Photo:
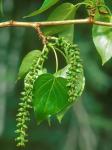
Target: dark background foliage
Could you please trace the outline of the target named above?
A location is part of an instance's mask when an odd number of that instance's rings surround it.
[[[112,59],[103,66],[101,64],[101,60],[96,50],[92,40],[91,29],[91,25],[76,25],[74,34],[76,43],[78,43],[81,50],[81,55],[83,59],[84,68],[86,80],[86,86],[84,92],[82,96],[79,100],[66,114],[60,126],[55,120],[52,120],[52,125],[53,126],[49,127],[46,121],[41,126],[37,126],[35,118],[32,111],[32,118],[30,123],[29,132],[29,139],[30,141],[25,149],[32,150],[93,150],[112,150],[112,108],[111,110],[112,104]],[[0,94],[0,149],[17,150],[16,145],[14,139],[15,135],[14,131],[16,127],[16,115],[18,106],[17,105],[19,101],[19,94],[23,86],[22,81],[16,84],[16,79],[18,71],[22,58],[31,50],[35,49],[39,49],[42,47],[41,43],[38,38],[36,33],[30,28],[4,28],[0,30]],[[43,1],[39,0],[9,0],[4,0],[4,12],[5,16],[0,18],[1,22],[11,19],[20,20],[24,20],[20,18],[33,10],[34,10],[40,7]],[[51,9],[44,13],[35,17],[26,19],[26,20],[31,21],[45,20],[48,13],[53,10]],[[84,11],[83,7],[78,11],[77,18],[84,18],[86,14]],[[112,4],[111,0],[108,0],[107,3],[112,11]],[[48,63],[53,64],[53,59],[50,59]],[[48,69],[50,70],[54,66],[49,65]],[[66,2],[73,2],[73,0],[69,0]],[[64,0],[61,2],[65,2]],[[75,2],[79,2],[78,0]]]

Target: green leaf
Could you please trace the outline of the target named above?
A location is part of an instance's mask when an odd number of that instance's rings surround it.
[[[68,101],[68,90],[66,86],[66,79],[59,77],[57,78],[55,77],[51,74],[44,74],[40,76],[39,76],[35,82],[33,92],[33,101],[34,111],[36,115],[38,124],[43,121],[43,120],[48,119],[52,116],[54,116],[58,113],[63,110],[71,104]]]
[[[61,77],[66,79],[67,77],[67,73],[69,66],[68,64],[67,66],[66,66],[58,71],[53,75],[56,77]]]
[[[58,21],[62,20],[61,21],[65,20],[74,19],[74,15],[75,15],[76,8],[73,4],[69,3],[64,3],[62,4],[55,9],[50,15],[48,19],[48,21]],[[68,29],[68,27],[71,27],[71,25],[60,25],[56,26],[52,26],[46,27],[43,28],[43,32],[47,35],[53,35],[59,33]]]
[[[112,56],[112,29],[111,27],[101,26],[93,25],[92,33],[93,37],[93,40],[97,50],[100,55],[102,60],[102,64],[106,63]],[[106,16],[108,15],[103,15],[97,14],[95,17],[95,19],[107,22],[112,22],[112,17]]]
[[[63,37],[68,41],[72,43],[73,43],[74,37],[74,25],[68,25],[70,26],[66,27],[67,28],[63,31],[59,33],[58,34],[59,37]],[[71,14],[71,18],[69,19],[74,19],[75,16],[76,10],[75,13]]]
[[[78,94],[80,97],[84,89],[85,85],[85,79],[84,74],[82,69],[82,74],[81,72],[78,80],[78,86],[77,84],[78,90]],[[69,65],[66,66],[62,69],[61,69],[53,75],[56,77],[62,77],[66,79],[67,79],[67,74],[69,67]]]
[[[40,9],[35,11],[24,17],[24,18],[29,17],[35,16],[45,11],[52,6],[56,4],[59,0],[44,0],[43,4]]]
[[[69,67],[69,65],[65,66],[65,67],[61,69],[53,75],[56,77],[62,77],[66,79],[67,78],[67,74]],[[79,91],[79,97],[81,95],[83,90],[84,90],[85,82],[84,74],[82,73],[80,76],[78,87]],[[62,120],[65,114],[72,105],[72,102],[70,105],[57,114],[56,113],[56,117],[59,123],[61,123]]]
[[[67,27],[67,29],[62,32],[58,33],[59,37],[63,37],[68,41],[72,43],[73,43],[74,35],[74,25],[71,25]]]
[[[18,80],[24,77],[24,75],[28,73],[29,70],[33,63],[33,60],[35,60],[35,58],[39,57],[41,55],[41,51],[37,50],[32,50],[34,51],[29,52],[24,58],[20,66],[20,67],[17,80]]]

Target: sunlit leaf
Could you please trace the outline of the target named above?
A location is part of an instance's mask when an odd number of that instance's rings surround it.
[[[23,59],[22,63],[21,63],[18,75],[18,80],[24,77],[25,74],[28,73],[29,70],[33,63],[33,60],[41,55],[41,51],[37,50],[32,50],[34,51],[29,52]]]
[[[78,90],[78,95],[80,96],[82,93],[84,89],[85,85],[85,79],[84,74],[82,69],[82,73],[80,73],[78,85],[77,84]],[[69,65],[65,66],[65,67],[61,69],[53,75],[56,77],[62,77],[66,79],[67,79],[67,74],[69,67]]]
[[[24,17],[24,18],[29,17],[35,16],[45,11],[52,6],[56,4],[59,0],[44,0],[43,4],[40,9],[35,11]]]
[[[106,63],[112,56],[112,27],[101,26],[93,25],[92,33],[93,35],[93,40],[97,50],[100,55],[102,60],[102,64]],[[110,17],[106,15],[102,15],[98,14],[100,15],[97,14],[97,16],[95,18],[98,20],[112,22],[112,17]]]
[[[53,75],[56,77],[61,77],[66,79],[67,77],[67,73],[69,66],[68,64],[67,66],[66,66],[58,71]]]
[[[38,124],[39,123],[45,119],[47,119],[52,116],[55,115],[66,108],[67,107],[68,107],[70,103],[68,101],[68,96],[67,92],[68,92],[66,85],[66,79],[59,77],[57,78],[55,77],[51,74],[44,74],[40,76],[39,76],[37,80],[35,82],[33,92],[33,101],[34,111],[36,115],[37,119]]]

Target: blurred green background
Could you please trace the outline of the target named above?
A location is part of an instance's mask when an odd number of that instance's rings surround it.
[[[36,125],[36,121],[32,110],[32,118],[29,127],[29,142],[25,149],[30,150],[112,150],[112,85],[112,59],[103,66],[101,64],[101,60],[96,50],[92,40],[91,27],[93,26],[87,25],[76,25],[74,34],[75,36],[75,41],[78,43],[81,50],[81,54],[83,61],[86,80],[86,84],[84,92],[82,96],[79,100],[66,114],[60,126],[55,120],[52,121],[52,125],[50,128],[46,122],[39,126]],[[2,28],[0,31],[0,150],[17,150],[16,145],[14,139],[15,135],[14,131],[16,127],[16,115],[18,106],[17,105],[19,101],[19,94],[22,89],[23,85],[23,80],[16,84],[15,83],[20,64],[22,59],[29,51],[34,49],[38,49],[42,47],[41,43],[33,29],[27,28]],[[32,11],[40,7],[43,1],[44,0],[4,0],[4,12],[5,16],[0,18],[0,22],[12,19],[16,20],[23,21],[22,17]],[[44,20],[48,14],[52,9],[38,16],[31,18],[25,20],[32,21]],[[78,11],[77,18],[83,18],[86,16],[83,7]],[[106,0],[107,4],[112,11],[112,0]],[[60,2],[74,2],[74,0],[63,0]],[[53,59],[50,59],[50,64],[53,64]],[[51,65],[47,68],[50,70]],[[77,0],[76,3],[80,0]]]

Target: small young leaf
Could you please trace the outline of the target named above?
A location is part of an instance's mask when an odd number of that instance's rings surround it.
[[[68,90],[66,86],[66,79],[59,77],[57,78],[55,77],[51,74],[44,74],[40,76],[39,76],[35,82],[33,92],[33,99],[34,111],[36,115],[37,119],[38,124],[39,123],[48,118],[55,115],[70,105],[70,102],[68,102]]]
[[[66,66],[58,71],[53,75],[56,77],[61,77],[66,79],[67,77],[67,73],[69,66],[68,64],[67,66]]]
[[[29,17],[35,16],[45,11],[52,6],[56,4],[59,0],[45,0],[43,3],[43,4],[40,9],[35,11],[24,17],[24,18]]]
[[[100,55],[102,60],[102,64],[106,63],[112,56],[112,28],[110,27],[101,26],[93,25],[92,33],[93,37],[93,40],[97,50]],[[106,16],[108,15],[103,15],[97,14],[95,17],[96,20],[98,20],[112,22],[112,17]]]
[[[55,9],[50,15],[48,18],[48,21],[58,21],[62,20],[61,21],[63,20],[74,19],[74,15],[75,15],[76,8],[73,4],[69,3],[64,3],[62,4]],[[43,32],[47,35],[53,35],[59,33],[68,29],[68,27],[72,26],[70,25],[58,25],[60,26],[55,26],[45,27],[43,28]]]
[[[24,58],[20,66],[20,67],[17,80],[22,79],[20,78],[24,78],[22,77],[27,73],[28,73],[29,70],[33,63],[33,61],[35,58],[40,56],[41,55],[41,51],[37,50],[32,50],[34,51],[29,52]]]
[[[85,79],[83,71],[80,75],[79,80],[79,82],[77,86],[78,87],[78,91],[79,97],[81,95],[83,90],[84,90],[85,84]],[[67,74],[69,67],[69,65],[66,66],[62,69],[58,71],[58,72],[53,75],[56,77],[61,77],[67,79]]]

